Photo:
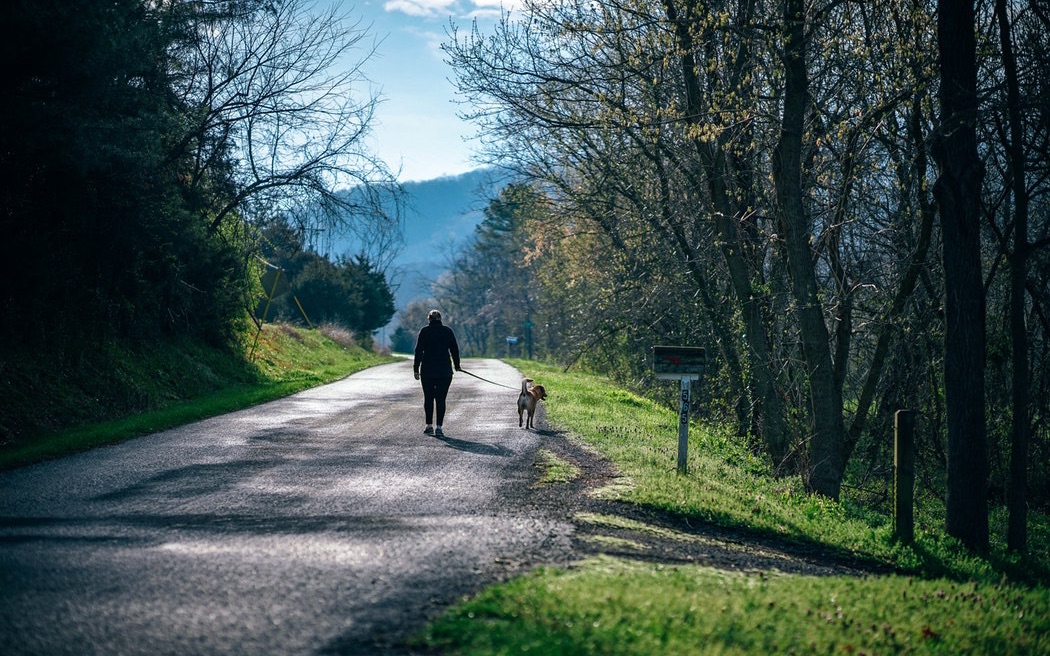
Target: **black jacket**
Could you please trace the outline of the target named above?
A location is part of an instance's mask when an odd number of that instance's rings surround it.
[[[452,330],[442,324],[439,319],[429,323],[419,331],[415,348],[414,365],[414,372],[429,378],[451,378],[453,374],[453,365],[456,370],[460,370],[460,357],[458,345],[456,338]]]

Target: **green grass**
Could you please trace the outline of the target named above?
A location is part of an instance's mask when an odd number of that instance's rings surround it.
[[[685,476],[677,474],[677,413],[622,389],[602,378],[563,372],[556,368],[527,361],[511,362],[553,391],[545,403],[549,423],[594,447],[615,464],[629,485],[620,485],[610,494],[626,501],[719,525],[802,543],[817,544],[844,554],[889,565],[916,574],[996,581],[1004,575],[1050,582],[1050,533],[1046,516],[1032,511],[1030,515],[1030,556],[1023,559],[1006,554],[1001,538],[1005,533],[1005,513],[997,509],[991,515],[996,547],[990,559],[970,557],[942,531],[944,507],[937,500],[925,499],[917,515],[915,546],[903,547],[892,540],[891,518],[865,507],[846,490],[840,503],[805,494],[799,477],[775,478],[766,463],[752,455],[744,441],[720,427],[694,423],[689,430],[689,469]]]
[[[727,572],[699,566],[663,566],[598,556],[571,570],[542,569],[509,583],[489,589],[459,606],[427,630],[422,641],[443,653],[482,656],[492,654],[615,654],[647,656],[653,654],[1050,654],[1050,602],[1047,595],[1010,585],[974,584],[900,577],[805,577],[780,574]]]
[[[580,470],[573,464],[559,457],[548,449],[542,449],[539,451],[540,461],[536,464],[542,473],[536,485],[545,485],[569,482],[579,476]]]
[[[623,478],[603,495],[756,535],[823,549],[896,569],[899,575],[861,578],[729,573],[698,566],[674,567],[602,557],[581,563],[569,571],[546,569],[484,592],[450,611],[419,638],[421,643],[450,654],[623,654],[916,653],[923,654],[1050,653],[1050,593],[1047,586],[1047,517],[1034,512],[1030,517],[1032,552],[1026,559],[1007,555],[998,541],[991,558],[974,558],[940,530],[944,507],[926,499],[918,516],[916,542],[907,548],[892,541],[890,519],[861,505],[847,493],[840,504],[805,495],[798,478],[779,479],[736,438],[718,427],[695,425],[690,430],[688,474],[677,475],[677,413],[592,376],[568,373],[532,362],[514,360],[513,364],[552,391],[545,405],[550,425],[593,447],[617,466]],[[654,527],[628,525],[624,519],[603,515],[577,518],[590,524],[653,533]],[[992,524],[1001,530],[1002,512],[992,512]]]
[[[266,324],[251,359],[247,357],[254,342],[254,333],[245,336],[244,342],[233,349],[212,349],[189,343],[166,344],[164,348],[123,349],[110,345],[100,356],[112,364],[110,369],[86,381],[65,382],[59,374],[51,397],[45,398],[43,414],[67,418],[52,430],[38,430],[10,441],[0,449],[0,469],[15,467],[119,441],[268,401],[347,376],[354,372],[393,358],[378,355],[351,343],[345,335],[331,329],[308,331],[281,324]],[[95,398],[86,398],[84,388],[102,389]]]

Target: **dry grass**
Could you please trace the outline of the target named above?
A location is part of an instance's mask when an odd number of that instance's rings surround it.
[[[352,348],[358,346],[358,341],[355,337],[352,332],[343,327],[336,324],[326,323],[318,326],[318,330],[329,339],[337,344],[346,348]]]

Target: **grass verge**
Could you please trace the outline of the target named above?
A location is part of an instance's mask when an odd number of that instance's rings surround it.
[[[1050,654],[1050,605],[1046,596],[1009,585],[961,583],[900,577],[805,577],[780,574],[727,572],[699,566],[664,566],[598,556],[571,570],[544,569],[487,591],[457,607],[427,631],[425,642],[442,653],[482,655],[519,653],[593,655],[710,654]]]
[[[540,486],[568,482],[578,477],[581,472],[577,466],[559,457],[549,450],[541,449],[539,453],[540,460],[536,465],[541,471],[540,477],[536,484]]]
[[[892,541],[890,520],[845,495],[840,504],[805,495],[797,478],[779,480],[733,436],[713,426],[692,426],[688,475],[677,475],[677,414],[610,384],[606,379],[567,373],[532,362],[514,361],[514,365],[556,392],[545,403],[550,424],[589,444],[614,463],[629,483],[606,492],[626,501],[749,533],[822,548],[896,568],[900,575],[858,578],[723,572],[700,566],[668,566],[602,557],[579,564],[570,571],[546,569],[486,591],[455,608],[428,628],[419,642],[446,654],[620,654],[917,653],[921,654],[1050,653],[1050,594],[1047,587],[1047,517],[1033,513],[1029,521],[1033,553],[1024,559],[1006,555],[999,543],[990,559],[972,557],[940,530],[935,503],[925,503],[913,546],[905,547]]]
[[[131,348],[110,345],[98,356],[110,363],[109,369],[91,368],[100,372],[74,377],[61,373],[53,377],[48,396],[37,396],[44,406],[40,411],[60,426],[51,430],[38,430],[9,441],[0,448],[0,469],[16,467],[157,431],[286,396],[301,390],[338,379],[375,364],[395,360],[361,348],[336,331],[326,329],[309,331],[282,324],[266,324],[250,359],[254,333],[232,349],[214,349],[186,342]]]

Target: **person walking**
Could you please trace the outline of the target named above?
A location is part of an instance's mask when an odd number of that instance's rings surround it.
[[[459,350],[454,331],[441,323],[441,313],[435,309],[428,312],[428,324],[419,331],[414,353],[414,377],[422,383],[424,395],[425,425],[424,433],[443,436],[442,424],[446,410],[446,398],[453,376],[453,370],[461,371]]]

